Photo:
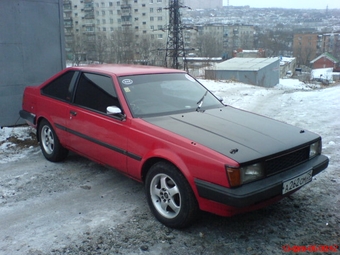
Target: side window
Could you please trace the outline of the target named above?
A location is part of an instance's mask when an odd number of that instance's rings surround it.
[[[106,108],[109,106],[116,106],[121,108],[117,97],[111,77],[96,74],[86,73],[82,73],[79,80],[76,91],[74,102],[75,104],[101,112],[106,113]]]
[[[70,84],[74,83],[74,77],[76,78],[75,72],[73,71],[69,71],[52,81],[42,89],[42,94],[58,99],[63,100],[63,101],[70,100],[70,92],[69,90]]]

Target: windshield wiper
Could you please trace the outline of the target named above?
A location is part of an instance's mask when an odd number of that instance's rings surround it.
[[[199,112],[203,104],[205,98],[208,92],[207,89],[202,97],[197,103],[198,107],[197,105],[196,111]]]

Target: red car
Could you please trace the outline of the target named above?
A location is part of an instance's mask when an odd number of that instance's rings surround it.
[[[228,216],[260,208],[268,205],[294,192],[312,180],[312,176],[316,175],[328,166],[328,158],[321,154],[321,137],[313,133],[261,116],[225,105],[195,79],[183,71],[157,67],[118,65],[95,65],[91,66],[66,68],[39,86],[26,87],[20,116],[37,129],[37,136],[44,156],[49,160],[55,162],[65,159],[68,149],[106,166],[113,168],[136,180],[144,183],[148,203],[157,220],[170,227],[181,228],[189,225],[196,217],[199,209],[223,216]]]

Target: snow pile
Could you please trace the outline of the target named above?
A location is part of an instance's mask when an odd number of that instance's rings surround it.
[[[333,68],[321,68],[317,69],[313,69],[311,73],[311,79],[325,79],[323,80],[333,81]]]

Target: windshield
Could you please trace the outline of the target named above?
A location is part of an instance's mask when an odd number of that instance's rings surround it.
[[[120,85],[133,116],[136,117],[156,116],[193,111],[203,111],[207,109],[221,107],[222,105],[220,101],[214,96],[203,86],[190,76],[184,73],[174,73],[170,74],[159,74],[143,75],[125,76],[119,78]]]

